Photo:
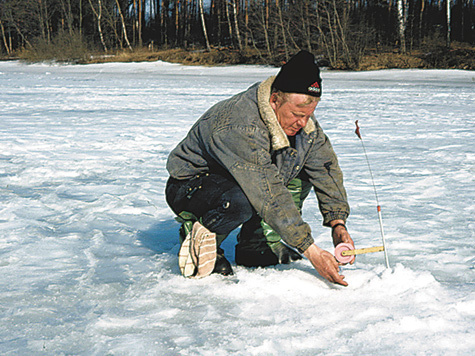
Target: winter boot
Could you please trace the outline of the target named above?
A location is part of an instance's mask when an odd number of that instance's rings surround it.
[[[243,225],[238,236],[238,243],[236,246],[235,256],[236,264],[248,267],[262,267],[279,264],[279,263],[286,264],[302,259],[301,255],[283,243],[280,236],[266,223],[256,214]],[[287,188],[291,194],[297,208],[300,213],[304,202],[310,191],[312,186],[306,179],[295,178],[288,184]]]
[[[183,242],[179,252],[179,265],[181,273],[186,277],[202,278],[208,276],[214,270],[217,256],[216,241],[216,234],[212,233],[199,222],[195,222],[193,225],[192,231],[188,234]]]
[[[216,235],[216,245],[218,246],[215,265],[212,273],[220,274],[226,276],[233,275],[233,270],[229,261],[225,258],[223,249],[219,248],[220,244],[224,241],[227,236],[225,235]],[[191,213],[184,211],[177,217],[177,221],[181,222],[182,224],[179,231],[180,241],[181,245],[185,241],[187,237],[191,232],[193,228],[193,225],[198,219]],[[195,272],[195,268],[194,264],[189,264],[185,272],[185,267],[183,267],[183,274],[188,276],[192,276]],[[186,262],[182,261],[182,264],[186,265]],[[189,245],[183,249],[189,248]]]
[[[272,251],[268,244],[261,225],[260,226],[261,219],[256,213],[251,219],[242,226],[237,238],[238,243],[235,248],[235,260],[237,265],[241,265],[247,267],[262,267],[279,264],[278,258]]]
[[[220,274],[226,276],[234,275],[233,274],[233,270],[229,261],[225,258],[223,249],[219,248],[218,247],[216,261],[214,269],[211,273]]]
[[[238,243],[235,250],[235,256],[236,264],[248,267],[262,267],[280,264],[287,264],[302,259],[301,255],[281,242],[280,236],[257,216],[254,221],[250,221],[245,224],[238,235]],[[259,222],[259,226],[255,225]]]

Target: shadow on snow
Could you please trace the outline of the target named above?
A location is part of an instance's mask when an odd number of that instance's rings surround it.
[[[143,231],[139,231],[137,237],[143,247],[147,248],[159,254],[163,253],[177,256],[180,247],[179,238],[179,232],[180,224],[174,219],[171,218],[166,220],[160,221],[153,225],[147,230]],[[234,251],[234,247],[237,243],[236,236],[239,230],[237,229],[231,233],[221,245],[225,252],[226,257],[232,264],[234,261],[235,254]]]

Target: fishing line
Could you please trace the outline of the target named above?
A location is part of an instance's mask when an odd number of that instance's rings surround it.
[[[373,174],[372,171],[369,160],[364,143],[363,139],[360,132],[360,128],[358,125],[358,120],[355,121],[356,128],[355,133],[359,138],[363,148],[364,153],[369,170],[375,195],[377,206],[378,215],[381,235],[382,239],[384,253],[385,257],[386,267],[389,268],[389,261],[385,242],[385,238],[383,225],[382,218],[381,206],[380,206]]]

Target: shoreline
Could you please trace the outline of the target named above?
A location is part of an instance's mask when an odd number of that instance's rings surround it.
[[[241,52],[237,50],[214,48],[210,51],[200,50],[169,49],[157,50],[150,50],[146,47],[132,51],[123,50],[112,53],[89,53],[80,59],[58,60],[51,58],[36,58],[23,52],[13,57],[0,57],[0,61],[21,61],[27,63],[51,63],[79,65],[87,64],[133,62],[148,62],[161,61],[186,65],[199,65],[212,67],[230,65],[266,65],[280,67],[284,62],[275,63],[270,62],[259,54],[251,51]],[[449,49],[439,49],[435,51],[424,53],[417,51],[401,53],[395,50],[382,51],[370,50],[362,58],[357,68],[349,69],[343,64],[330,68],[323,56],[316,56],[319,65],[330,70],[367,71],[390,69],[452,69],[475,70],[475,48],[459,46]]]

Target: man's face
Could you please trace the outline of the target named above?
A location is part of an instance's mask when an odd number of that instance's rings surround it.
[[[295,93],[287,94],[287,101],[276,93],[272,93],[270,99],[270,104],[273,109],[282,128],[287,136],[293,136],[297,134],[299,130],[305,127],[310,117],[313,113],[319,101],[309,101],[309,96],[304,94],[299,94]]]

